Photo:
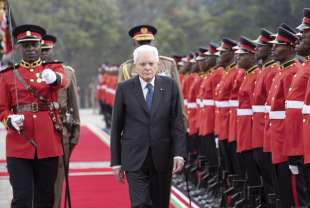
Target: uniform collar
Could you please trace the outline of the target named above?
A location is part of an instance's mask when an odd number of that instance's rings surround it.
[[[42,61],[40,57],[38,60],[31,63],[27,62],[23,60],[22,60],[20,65],[25,68],[29,69],[30,68],[34,68],[38,66],[42,65]]]
[[[292,59],[280,65],[281,68],[286,68],[290,66],[295,63],[296,59],[294,59],[296,58]]]
[[[249,74],[253,71],[259,66],[257,65],[255,65],[253,66],[246,71],[246,74]]]
[[[270,60],[268,61],[267,62],[263,64],[262,68],[265,68],[273,64],[274,63],[276,62],[274,60]]]
[[[236,67],[236,63],[234,62],[232,63],[225,68],[225,70],[228,70],[234,67],[235,65]]]

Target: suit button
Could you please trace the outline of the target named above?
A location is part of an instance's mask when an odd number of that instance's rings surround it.
[[[33,118],[37,118],[37,115],[33,115]]]
[[[34,69],[29,69],[30,72],[34,72]]]
[[[304,124],[306,121],[306,119],[303,119]]]
[[[30,79],[30,82],[34,82],[34,79]]]
[[[269,124],[270,128],[272,125],[270,122]]]
[[[290,91],[293,89],[290,87],[289,90]]]

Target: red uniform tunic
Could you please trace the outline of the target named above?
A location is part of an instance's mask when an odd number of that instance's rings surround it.
[[[271,141],[272,163],[274,164],[281,163],[287,161],[287,155],[283,154],[284,140],[286,139],[285,126],[285,102],[293,77],[297,72],[300,68],[300,63],[294,60],[292,60],[276,75],[270,91],[271,97],[271,111],[269,112],[271,137]]]
[[[303,135],[302,135],[304,147],[304,162],[305,164],[309,164],[310,162],[310,137],[309,139],[310,131],[310,80],[308,80],[304,102],[303,111],[302,109],[303,117]],[[308,58],[302,65],[302,66],[304,69],[305,70],[310,70],[310,57],[308,57]]]
[[[184,98],[184,105],[186,112],[186,113],[189,118],[190,111],[188,107],[188,99],[190,95],[189,92],[191,83],[193,82],[195,76],[199,76],[195,73],[189,73],[191,74],[187,74],[184,78],[184,79],[182,83],[182,90]],[[189,121],[188,121],[189,119],[187,118],[187,125]],[[187,128],[187,133],[189,130],[189,128]]]
[[[294,75],[290,86],[288,92],[286,99],[286,106],[285,115],[286,113],[285,122],[285,134],[284,147],[283,151],[285,155],[292,156],[300,156],[304,154],[302,134],[303,119],[302,114],[302,109],[304,102],[306,89],[310,74],[309,68],[302,67],[302,65],[297,62],[294,67],[296,68],[297,73]]]
[[[199,135],[204,136],[214,132],[215,107],[214,106],[214,97],[215,89],[217,85],[220,81],[224,73],[224,72],[223,68],[218,68],[211,72],[206,76],[203,79],[201,84],[200,91],[198,97],[201,100],[197,102],[200,103],[201,109],[199,121],[201,122],[197,122],[199,125]]]
[[[191,82],[190,85],[187,97],[188,118],[188,121],[189,135],[193,135],[197,133],[198,133],[197,123],[198,104],[197,106],[196,99],[197,97],[200,89],[200,85],[202,81],[202,79],[199,75],[195,73],[194,77]]]
[[[253,117],[252,115],[253,120],[252,137],[252,147],[255,148],[263,148],[264,140],[265,119],[266,115],[266,108],[265,106],[267,98],[269,91],[269,87],[267,90],[266,86],[267,76],[272,72],[273,68],[277,68],[277,66],[273,61],[269,61],[271,62],[265,64],[262,68],[262,70],[258,73],[254,90],[253,95],[253,106],[252,104]],[[270,78],[274,78],[269,76],[269,80]]]
[[[252,149],[252,119],[253,111],[252,113],[253,92],[254,90],[256,77],[260,70],[257,66],[254,66],[253,69],[250,69],[250,72],[245,76],[243,81],[240,87],[238,97],[239,102],[239,106],[237,110],[237,152],[240,152]]]
[[[229,142],[233,142],[236,141],[237,137],[237,109],[239,105],[239,103],[238,96],[240,87],[244,79],[245,73],[243,69],[239,68],[238,69],[238,73],[234,81],[233,86],[231,92],[229,103],[230,103],[229,118],[229,129],[228,140]]]
[[[60,138],[54,127],[48,111],[39,111],[37,112],[23,112],[17,114],[23,114],[25,118],[23,126],[22,134],[26,135],[27,138],[12,129],[8,129],[6,140],[6,155],[9,157],[13,157],[29,159],[34,159],[35,155],[35,149],[33,145],[29,143],[29,138],[33,139],[37,144],[37,155],[38,159],[58,156],[63,155]],[[44,65],[40,64],[27,69],[23,66],[17,66],[17,69],[27,83],[41,95],[47,98],[49,102],[57,102],[58,98],[58,90],[62,87],[66,86],[67,82],[62,65],[60,64],[52,64]],[[12,108],[18,105],[24,105],[34,103],[41,103],[38,99],[30,94],[18,80],[15,81],[15,76],[12,69],[8,69],[1,74],[0,79],[0,117],[1,121],[5,121],[9,115],[14,114]],[[61,83],[56,85],[49,85],[37,78],[37,73],[41,73],[46,67],[61,75],[62,79]]]
[[[264,136],[263,147],[263,151],[266,152],[271,152],[271,131],[270,127],[271,123],[270,124],[269,114],[271,107],[271,103],[272,97],[270,92],[271,86],[275,79],[276,73],[277,75],[280,71],[280,68],[276,63],[275,66],[266,70],[266,73],[264,81],[264,88],[265,88],[267,93],[267,97],[265,105],[265,111],[266,109],[265,117]]]
[[[230,105],[229,100],[231,91],[236,75],[237,77],[238,71],[236,67],[232,67],[225,73],[222,79],[217,86],[215,90],[215,104],[216,108],[215,113],[215,132],[218,136],[220,140],[224,140],[228,139],[229,123],[229,111]]]

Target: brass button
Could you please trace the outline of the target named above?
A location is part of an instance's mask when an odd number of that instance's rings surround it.
[[[37,116],[38,115],[33,115],[33,118],[36,118]]]
[[[34,69],[29,69],[30,72],[34,72]]]
[[[272,125],[270,122],[269,124],[270,128]]]
[[[290,91],[293,89],[290,87],[289,90]]]
[[[30,79],[30,82],[34,82],[34,79]]]
[[[306,121],[306,119],[303,119],[304,124]]]

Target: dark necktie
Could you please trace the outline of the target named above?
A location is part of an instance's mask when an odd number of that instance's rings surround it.
[[[153,94],[154,90],[153,89],[153,85],[149,83],[146,85],[147,91],[148,89],[146,96],[146,103],[149,111],[151,111],[152,103]]]

